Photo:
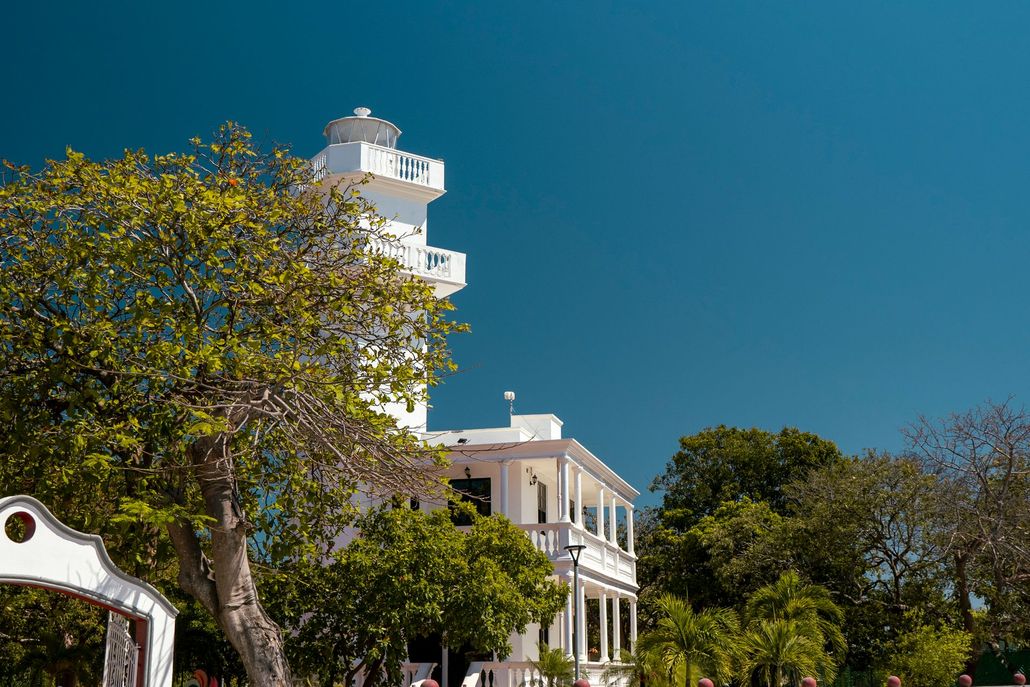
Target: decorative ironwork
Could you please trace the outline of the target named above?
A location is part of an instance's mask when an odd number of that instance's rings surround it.
[[[138,661],[139,647],[135,642],[130,632],[129,618],[110,611],[108,615],[106,646],[102,687],[136,687],[136,674]]]

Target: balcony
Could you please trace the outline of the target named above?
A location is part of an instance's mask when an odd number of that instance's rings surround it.
[[[466,258],[465,254],[429,246],[406,243],[398,240],[370,239],[371,250],[397,260],[405,273],[423,278],[433,283],[437,297],[447,297],[465,286],[465,270]]]
[[[562,561],[571,566],[571,561],[565,546],[581,544],[587,546],[580,555],[579,564],[580,570],[603,574],[608,577],[631,586],[636,586],[635,567],[635,556],[624,551],[616,545],[594,534],[569,523],[518,524],[517,526],[525,531],[537,549],[545,553],[553,563]]]
[[[366,142],[330,144],[312,160],[312,171],[316,183],[328,179],[338,180],[346,176],[362,177],[368,172],[379,182],[411,195],[429,200],[439,197],[445,192],[444,161],[424,157]]]

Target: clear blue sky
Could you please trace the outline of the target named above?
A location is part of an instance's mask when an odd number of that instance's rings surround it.
[[[1030,256],[1030,4],[1023,2],[624,2],[287,2],[240,3],[16,3],[4,9],[0,156],[35,165],[71,145],[93,156],[115,156],[124,146],[170,152],[229,118],[243,122],[261,138],[291,143],[306,157],[320,150],[322,125],[362,104],[402,127],[401,148],[447,160],[448,194],[431,206],[430,243],[469,254],[468,286],[454,301],[474,332],[453,342],[462,371],[436,393],[432,427],[494,426],[506,422],[505,388],[517,390],[519,412],[555,412],[567,430],[643,491],[686,435],[717,423],[768,428],[794,425],[834,440],[847,452],[903,446],[898,429],[921,414],[935,416],[1013,394],[1025,402],[1030,384],[1027,260]]]

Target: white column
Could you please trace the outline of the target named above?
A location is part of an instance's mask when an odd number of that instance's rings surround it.
[[[608,600],[606,591],[601,591],[599,598],[599,619],[600,659],[601,662],[608,662],[610,658],[608,640],[608,615],[607,610]]]
[[[587,614],[585,604],[585,584],[581,581],[577,591],[579,615],[576,620],[578,627],[578,641],[579,645],[577,649],[579,653],[581,662],[587,661]]]
[[[570,572],[567,576],[567,580],[570,592],[566,599],[566,606],[563,619],[562,628],[562,635],[560,639],[562,648],[568,656],[574,656],[573,641],[573,615],[574,611],[573,604],[577,593],[573,586],[573,574]]]
[[[604,539],[604,522],[605,500],[605,490],[603,486],[599,486],[596,514],[597,536],[602,539]]]
[[[635,653],[636,649],[637,635],[637,603],[635,599],[630,599],[629,602],[630,625],[629,629],[630,635],[630,651]]]
[[[441,670],[441,687],[448,687],[449,657],[449,651],[447,646],[441,646],[441,660],[440,664]]]
[[[579,528],[583,529],[583,522],[582,483],[582,469],[578,466],[575,467],[575,501],[576,513],[573,514],[573,518]]]
[[[609,527],[610,533],[609,540],[612,544],[617,545],[617,519],[616,515],[617,511],[617,496],[613,493],[610,500]]]
[[[612,602],[612,658],[617,661],[621,659],[621,610],[620,605],[621,603],[619,593],[615,591]]]
[[[567,456],[562,456],[557,459],[558,470],[559,476],[558,480],[559,484],[559,522],[569,522],[569,505],[570,495],[569,462]]]
[[[500,468],[500,481],[499,488],[500,492],[499,505],[501,514],[512,519],[508,509],[509,505],[509,467],[512,461],[502,461]]]
[[[634,554],[634,514],[635,510],[632,505],[627,504],[627,552],[630,554]]]

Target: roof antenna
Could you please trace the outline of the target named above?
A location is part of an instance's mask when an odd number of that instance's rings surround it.
[[[504,399],[509,402],[509,411],[510,415],[514,415],[514,409],[515,391],[504,391]]]

